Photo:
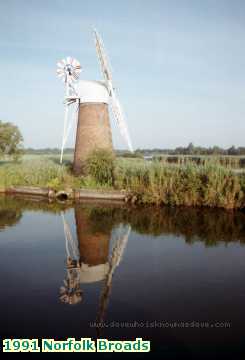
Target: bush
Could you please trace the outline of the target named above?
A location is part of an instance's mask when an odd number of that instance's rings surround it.
[[[93,151],[92,152],[88,158],[86,163],[88,174],[92,176],[96,181],[99,184],[103,185],[105,184],[111,186],[114,184],[114,174],[115,162],[115,158],[114,154],[110,151],[105,149],[97,149]]]

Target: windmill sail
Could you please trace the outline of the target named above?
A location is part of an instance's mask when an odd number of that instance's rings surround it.
[[[112,76],[110,68],[109,62],[104,49],[103,42],[100,36],[96,30],[97,29],[94,29],[95,43],[96,49],[100,64],[101,68],[102,74],[106,81],[112,81]]]
[[[102,73],[106,83],[109,93],[111,97],[111,101],[112,111],[117,124],[119,128],[121,134],[127,144],[130,151],[133,152],[133,149],[130,137],[128,131],[127,126],[122,110],[121,106],[115,94],[112,84],[112,76],[108,58],[105,51],[102,39],[96,30],[94,28],[95,43],[96,49],[100,64]]]
[[[112,107],[112,111],[118,125],[120,132],[122,136],[126,142],[130,151],[133,152],[133,149],[130,137],[128,131],[126,122],[125,122],[121,106],[118,100],[115,95],[114,90],[112,90],[111,96],[112,100],[112,104],[111,102]]]

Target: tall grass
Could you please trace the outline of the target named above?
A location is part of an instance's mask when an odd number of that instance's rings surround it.
[[[191,162],[181,166],[164,165],[158,162],[147,164],[148,163],[134,165],[125,162],[117,165],[115,176],[115,186],[118,188],[124,188],[131,191],[136,195],[138,202],[146,204],[155,204],[160,205],[164,204],[174,206],[184,205],[187,206],[202,206],[219,207],[228,209],[235,208],[240,208],[245,206],[245,196],[244,175],[236,175],[231,170],[216,164],[209,163],[206,165],[198,165]]]
[[[245,160],[244,156],[218,155],[162,155],[160,156],[155,156],[154,159],[162,162],[163,163],[182,165],[189,163],[191,161],[197,164],[198,165],[207,165],[207,164],[215,162],[217,165],[221,165],[225,167],[230,168],[236,169],[243,168],[245,167]]]
[[[139,159],[110,159],[107,165],[106,171],[97,159],[93,159],[89,176],[77,177],[73,176],[68,165],[61,166],[56,162],[48,158],[43,159],[38,158],[37,160],[26,160],[19,164],[10,163],[0,164],[0,187],[4,188],[21,185],[28,186],[47,186],[55,189],[76,188],[84,187],[88,188],[103,189],[114,188],[120,190],[124,189],[128,191],[132,194],[139,204],[181,206],[204,206],[224,208],[228,209],[239,208],[245,208],[245,175],[241,174],[236,174],[229,168],[222,166],[215,161],[209,161],[200,166],[192,162],[188,162],[183,165],[170,164],[157,161],[149,162]]]
[[[47,186],[55,188],[59,188],[68,186],[71,187],[77,185],[77,179],[70,174],[69,169],[65,166],[61,166],[48,159],[47,160],[43,159],[43,160],[38,159],[33,161],[29,160],[24,161],[21,163],[9,163],[0,166],[0,187],[6,188],[12,186]]]

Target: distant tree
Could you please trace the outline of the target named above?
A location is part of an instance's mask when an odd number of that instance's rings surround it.
[[[9,122],[2,122],[0,119],[0,156],[3,156],[7,155],[13,157],[14,160],[17,160],[21,155],[23,151],[22,144],[23,142],[23,138],[21,133],[18,127],[15,125]]]
[[[194,153],[195,148],[192,142],[190,143],[189,144],[186,150],[187,150],[187,154],[189,155],[193,155]]]
[[[236,146],[232,146],[227,150],[229,156],[230,155],[237,155],[238,153],[235,147]]]
[[[222,155],[224,151],[224,150],[219,147],[215,145],[216,146],[213,146],[212,150],[212,154],[215,155]]]
[[[238,149],[237,150],[239,155],[245,155],[245,147],[238,147]]]

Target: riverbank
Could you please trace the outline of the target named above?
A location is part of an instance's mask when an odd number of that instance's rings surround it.
[[[38,187],[48,189],[55,192],[80,191],[83,189],[87,191],[91,190],[96,194],[112,192],[130,194],[127,198],[140,205],[155,205],[159,206],[163,205],[178,206],[202,206],[215,207],[229,209],[240,209],[245,207],[245,175],[233,173],[232,169],[221,166],[211,162],[202,166],[191,162],[181,166],[165,164],[158,162],[149,162],[139,159],[116,159],[113,171],[113,185],[109,185],[105,183],[101,184],[89,175],[85,177],[76,177],[72,175],[70,162],[66,161],[64,165],[59,165],[57,158],[42,158],[38,157],[25,160],[18,164],[10,162],[1,163],[0,168],[0,186],[1,192],[9,192],[9,188],[26,187]]]

